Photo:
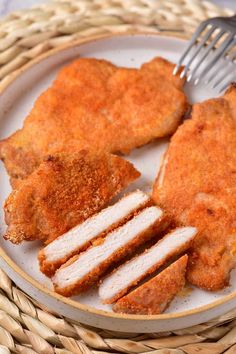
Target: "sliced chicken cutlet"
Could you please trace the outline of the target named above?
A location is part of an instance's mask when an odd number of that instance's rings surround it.
[[[156,202],[167,211],[177,224],[186,225],[190,224],[196,227],[199,232],[194,242],[190,255],[187,276],[188,280],[193,284],[204,289],[215,291],[223,288],[229,284],[230,271],[236,264],[236,205],[235,201],[236,183],[236,89],[233,85],[222,98],[208,100],[199,104],[194,105],[191,119],[186,121],[177,131],[172,138],[160,172],[153,189],[153,197]]]
[[[4,162],[10,176],[12,185],[16,186],[18,182],[30,174],[40,163],[45,156],[59,152],[78,151],[82,149],[93,149],[97,151],[120,152],[125,153],[154,139],[172,134],[176,129],[187,109],[187,101],[182,88],[184,80],[172,75],[173,64],[161,58],[156,58],[149,62],[142,65],[140,69],[131,69],[118,67],[107,61],[88,58],[82,58],[75,61],[61,70],[51,87],[37,99],[32,110],[26,119],[23,127],[8,138],[0,142],[0,157]]]
[[[133,215],[145,207],[152,204],[150,197],[142,191],[138,190],[125,196],[116,203],[102,210],[66,233],[60,236],[55,240],[41,250],[40,250],[38,258],[39,258],[40,268],[43,273],[49,276],[53,275],[57,269],[71,257],[83,250],[89,247],[92,243],[96,243],[98,239],[105,237],[107,233],[118,226],[120,226],[132,218]]]
[[[58,269],[52,279],[54,285],[55,291],[65,296],[69,296],[83,292],[96,283],[107,270],[125,257],[131,254],[141,245],[153,237],[166,226],[167,222],[166,218],[161,209],[155,206],[151,206],[143,210],[128,222],[111,232],[103,239],[102,239],[100,244],[91,246],[88,250],[73,257]]]
[[[14,243],[19,243],[25,240],[29,240],[42,239],[46,244],[50,242],[107,205],[112,198],[130,183],[140,176],[140,173],[134,168],[132,164],[117,156],[106,153],[95,154],[88,151],[81,151],[73,154],[65,154],[63,153],[48,157],[30,176],[21,183],[19,187],[12,192],[5,203],[5,219],[8,226],[5,237],[7,239]]]
[[[192,227],[181,227],[183,228],[178,228],[168,234],[160,240],[153,246],[124,264],[117,269],[103,280],[99,288],[99,295],[104,303],[112,303],[127,293],[129,289],[135,286],[143,279],[157,270],[169,260],[185,251],[190,247],[197,232],[196,228]]]
[[[162,313],[169,305],[174,298],[183,288],[185,284],[185,276],[188,256],[184,255],[156,276],[117,301],[113,306],[113,311],[120,313],[132,314],[147,315],[153,315]]]

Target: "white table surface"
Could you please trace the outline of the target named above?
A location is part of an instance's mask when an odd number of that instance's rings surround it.
[[[0,16],[4,16],[10,12],[21,9],[27,8],[40,3],[47,2],[47,0],[0,0]],[[215,3],[222,6],[223,7],[227,7],[236,10],[236,0],[213,0],[211,1]]]

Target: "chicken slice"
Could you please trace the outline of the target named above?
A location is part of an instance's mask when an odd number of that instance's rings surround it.
[[[101,240],[101,244],[94,245],[86,251],[78,255],[73,257],[56,271],[55,275],[52,279],[54,284],[55,291],[65,296],[69,296],[80,293],[98,281],[103,274],[112,266],[126,256],[132,253],[142,244],[154,236],[166,226],[166,219],[161,209],[157,207],[151,206],[143,210],[132,219],[122,226],[107,234],[106,238]]]
[[[141,175],[129,162],[117,156],[106,153],[96,154],[85,150],[69,154],[63,153],[48,157],[30,176],[21,183],[19,187],[12,192],[5,203],[5,218],[8,228],[4,237],[14,243],[19,243],[25,240],[31,240],[40,239],[47,243],[66,232],[106,206],[110,200],[124,188]]]
[[[185,227],[181,228],[178,228],[168,234],[154,245],[143,253],[135,257],[121,266],[103,280],[99,288],[99,295],[104,303],[112,303],[127,293],[130,288],[138,284],[138,282],[155,271],[171,258],[185,251],[189,248],[194,238],[197,233],[197,229],[193,227]]]
[[[184,255],[156,276],[117,301],[113,306],[113,311],[120,313],[132,314],[147,315],[152,315],[159,314],[165,311],[178,292],[182,290],[185,284],[185,276],[188,258],[188,256]]]
[[[133,215],[146,206],[152,203],[149,196],[140,190],[138,190],[125,196],[116,203],[104,209],[97,214],[89,218],[77,226],[66,233],[60,236],[55,240],[41,250],[38,257],[41,271],[48,276],[52,276],[58,268],[70,258],[81,251],[86,249],[95,240],[101,237],[105,237],[107,233],[118,226],[120,226],[130,219]]]

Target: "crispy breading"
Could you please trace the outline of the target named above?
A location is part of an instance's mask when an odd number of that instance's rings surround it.
[[[228,285],[230,271],[235,265],[236,231],[236,205],[235,201],[236,181],[236,89],[233,85],[223,97],[209,100],[193,106],[192,119],[188,120],[180,127],[172,138],[160,173],[153,190],[153,199],[170,214],[177,224],[196,226],[199,232],[192,247],[187,275],[189,281],[193,284],[202,288],[213,291],[221,289]]]
[[[30,240],[41,239],[48,243],[103,208],[114,196],[130,183],[140,176],[140,173],[134,168],[132,164],[117,156],[106,153],[95,154],[88,151],[84,150],[70,154],[63,153],[50,156],[27,178],[21,183],[19,187],[12,192],[5,203],[5,219],[8,226],[5,237],[7,239],[14,243],[19,243],[24,240]]]
[[[153,315],[162,313],[166,309],[177,294],[178,292],[182,290],[185,284],[185,276],[188,257],[186,254],[179,259],[164,270],[156,276],[143,284],[119,300],[117,302],[113,307],[114,312],[131,314],[148,315]]]
[[[125,153],[154,139],[172,134],[176,129],[187,108],[187,101],[182,89],[184,80],[172,75],[174,65],[164,59],[156,58],[142,66],[140,70],[123,68],[118,67],[107,61],[88,58],[81,58],[63,68],[50,88],[43,93],[36,101],[34,107],[26,119],[23,128],[8,138],[0,142],[0,157],[4,162],[10,176],[12,185],[16,186],[19,181],[29,175],[39,164],[44,156],[64,151],[76,151],[89,148],[97,151],[120,152]]]

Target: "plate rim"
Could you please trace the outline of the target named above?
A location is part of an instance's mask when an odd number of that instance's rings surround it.
[[[234,291],[230,294],[224,296],[220,299],[216,300],[209,304],[198,307],[194,309],[173,313],[154,315],[141,315],[121,314],[109,311],[97,309],[91,306],[83,304],[78,301],[63,296],[44,286],[38,281],[21,269],[0,245],[0,256],[7,264],[11,268],[22,278],[32,286],[40,291],[44,294],[49,296],[56,300],[61,302],[78,310],[105,317],[115,319],[145,321],[178,319],[204,313],[206,311],[214,309],[221,305],[223,305],[236,298],[236,291]],[[7,76],[0,84],[0,97],[9,86],[13,84],[15,80],[35,65],[48,58],[68,49],[89,43],[111,38],[118,37],[143,36],[149,36],[160,37],[168,39],[174,39],[179,41],[186,42],[186,39],[177,36],[164,34],[139,31],[129,31],[125,33],[109,33],[89,36],[85,38],[81,38],[71,42],[52,49],[40,55],[25,65]]]

